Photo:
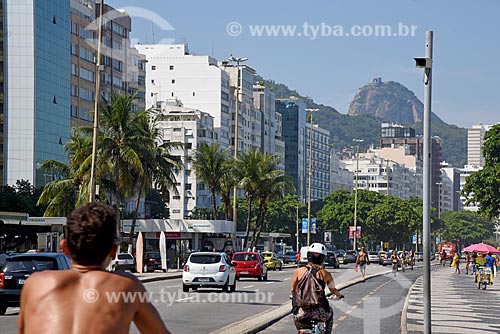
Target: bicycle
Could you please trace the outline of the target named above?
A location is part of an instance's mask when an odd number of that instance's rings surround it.
[[[396,276],[396,274],[398,270],[398,262],[393,262],[392,265],[392,271],[395,278]]]
[[[305,333],[312,334],[325,334],[325,323],[317,320],[315,319],[309,319],[310,321],[310,329],[303,329],[299,332],[302,334],[307,334]],[[333,300],[339,300],[344,298],[343,294],[340,297],[336,297],[336,296],[330,293],[326,295],[326,297],[328,301]]]

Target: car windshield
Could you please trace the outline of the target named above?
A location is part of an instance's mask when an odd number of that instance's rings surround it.
[[[367,254],[371,255],[378,255],[378,253],[373,251],[372,251]]]
[[[118,256],[117,256],[119,260],[128,260],[133,259],[132,255],[125,253],[123,254],[118,254]]]
[[[4,269],[5,272],[9,272],[13,273],[18,272],[25,272],[32,273],[38,271],[48,270],[52,270],[57,269],[56,263],[55,259],[50,258],[46,258],[42,259],[38,258],[32,259],[22,258],[16,259],[8,259],[6,265]]]
[[[190,262],[194,263],[203,264],[210,264],[219,263],[221,260],[221,255],[217,254],[192,254],[190,258]]]
[[[356,255],[354,251],[347,251],[346,254],[351,255]]]
[[[239,253],[241,254],[236,254],[233,256],[233,260],[236,261],[253,261],[257,260],[256,256],[255,254],[245,253]]]
[[[295,256],[297,254],[294,252],[287,252],[285,255],[291,256]]]
[[[146,258],[154,258],[158,259],[162,257],[161,256],[160,253],[146,253]]]
[[[272,257],[273,254],[269,252],[264,252],[261,254],[265,257]]]

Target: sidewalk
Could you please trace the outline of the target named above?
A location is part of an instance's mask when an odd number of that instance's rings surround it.
[[[493,285],[488,286],[486,290],[478,290],[472,275],[466,275],[464,270],[459,274],[454,274],[454,268],[437,265],[431,268],[431,321],[432,333],[479,334],[500,333],[500,323],[498,319],[500,312],[500,278],[496,277]],[[416,280],[414,285],[410,288],[402,315],[402,334],[410,334],[423,333],[424,328],[423,319],[423,276]]]

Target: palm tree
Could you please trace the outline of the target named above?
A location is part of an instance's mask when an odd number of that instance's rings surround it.
[[[148,178],[141,159],[141,151],[146,146],[149,135],[144,127],[144,118],[148,117],[147,111],[135,111],[133,102],[136,98],[135,95],[129,95],[113,91],[108,98],[103,97],[104,102],[99,113],[100,120],[99,151],[100,158],[111,162],[113,169],[112,173],[115,185],[115,203],[117,211],[123,199],[133,197],[137,177]]]
[[[230,220],[232,216],[231,193],[234,187],[234,175],[231,163],[228,160],[224,165],[223,163],[222,173],[219,185],[219,192],[221,199],[221,201],[224,205],[224,214],[225,220]]]
[[[68,164],[54,160],[46,160],[40,163],[40,168],[51,173],[57,177],[57,179],[46,184],[43,189],[38,201],[36,205],[41,205],[48,204],[43,216],[68,216],[74,208],[80,206],[88,201],[90,170],[92,147],[92,138],[84,133],[83,129],[79,128],[75,128],[71,138],[65,145],[65,149],[68,154]],[[101,178],[104,168],[100,168],[97,175],[99,184],[108,184],[105,179]],[[98,165],[103,166],[102,160],[98,160]]]
[[[245,234],[243,249],[247,246],[250,229],[252,218],[252,205],[258,191],[260,183],[259,166],[262,154],[258,149],[254,148],[252,150],[239,153],[239,159],[233,161],[235,180],[237,179],[238,187],[244,189],[247,203],[247,214]]]
[[[193,168],[198,179],[209,187],[211,193],[212,211],[212,217],[215,221],[217,218],[217,213],[216,194],[220,189],[221,181],[224,174],[225,165],[227,162],[227,150],[221,151],[219,143],[214,143],[212,144],[202,143],[195,151],[194,157],[191,158]]]
[[[268,206],[270,200],[281,199],[286,191],[294,191],[294,188],[289,177],[285,175],[284,171],[277,168],[280,160],[279,156],[271,155],[266,153],[261,155],[259,165],[259,186],[257,191],[257,195],[259,202],[259,210],[253,235],[254,235],[250,247],[251,249],[255,245],[257,245],[267,212]]]

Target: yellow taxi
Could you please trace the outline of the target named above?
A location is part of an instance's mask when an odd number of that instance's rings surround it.
[[[264,262],[267,268],[270,269],[276,270],[277,269],[282,270],[283,263],[282,262],[274,252],[263,252],[260,254],[264,257]]]

